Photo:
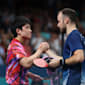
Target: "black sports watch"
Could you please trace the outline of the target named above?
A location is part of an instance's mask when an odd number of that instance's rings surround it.
[[[64,59],[60,59],[60,66],[64,66],[65,64],[65,59],[63,58]]]

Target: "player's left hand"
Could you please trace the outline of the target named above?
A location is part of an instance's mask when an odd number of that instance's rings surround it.
[[[59,59],[54,59],[56,58],[52,59],[51,60],[49,64],[49,67],[54,67],[52,68],[59,67],[60,63],[60,59],[62,59],[62,57],[57,58]]]

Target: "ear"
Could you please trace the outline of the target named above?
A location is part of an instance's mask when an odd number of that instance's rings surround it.
[[[17,27],[16,32],[18,35],[21,33],[21,30],[18,28]]]
[[[69,18],[67,17],[65,17],[64,22],[66,24],[70,23],[69,22]]]

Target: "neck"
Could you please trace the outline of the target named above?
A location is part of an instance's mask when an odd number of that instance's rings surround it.
[[[69,24],[68,26],[67,24],[66,31],[66,35],[68,36],[72,31],[77,29],[76,25],[74,24]]]
[[[19,36],[18,35],[15,39],[19,40],[20,43],[24,44],[26,41],[27,40]]]

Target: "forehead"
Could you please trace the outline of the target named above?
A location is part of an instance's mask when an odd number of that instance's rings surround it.
[[[30,24],[26,24],[23,26],[32,26]]]
[[[57,18],[58,20],[62,18],[62,12],[59,12],[57,16]]]

